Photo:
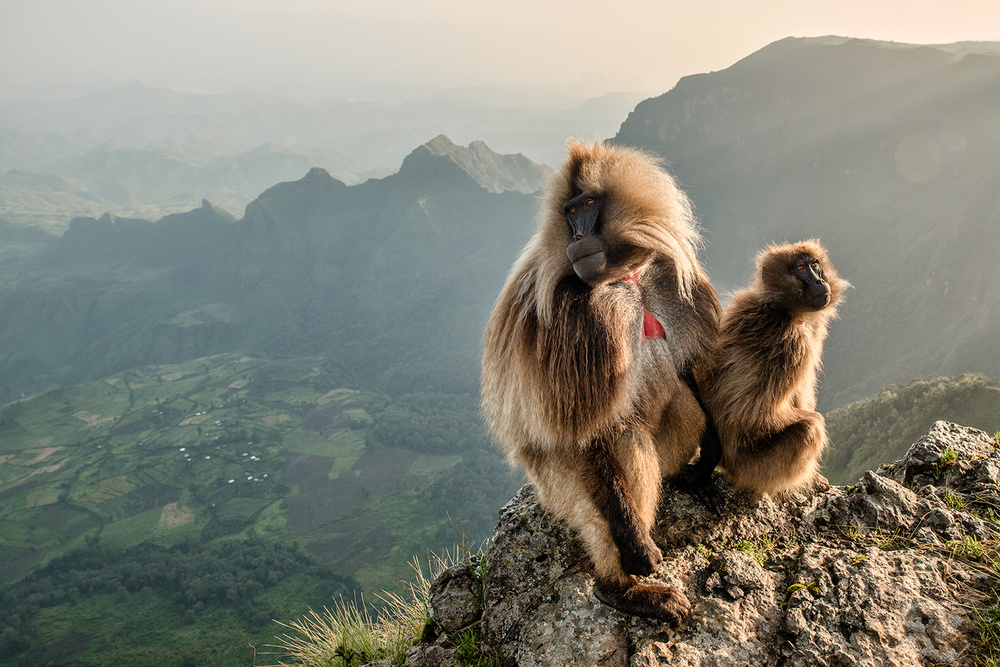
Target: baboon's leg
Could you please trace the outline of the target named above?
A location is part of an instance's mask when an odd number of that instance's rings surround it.
[[[690,612],[690,604],[683,592],[674,587],[639,582],[629,572],[649,575],[663,556],[649,535],[649,527],[655,518],[659,491],[656,454],[648,437],[639,438],[641,446],[629,448],[633,435],[622,438],[599,440],[575,455],[524,456],[522,460],[543,504],[575,530],[583,542],[594,565],[596,579],[595,594],[605,603],[627,614],[657,618],[675,625]],[[637,484],[628,475],[645,465],[655,472],[639,476]]]
[[[607,520],[612,537],[619,551],[621,570],[630,575],[650,575],[663,556],[650,535],[650,529],[656,517],[661,486],[658,454],[649,433],[630,429],[612,442],[598,440],[586,450],[595,502]],[[652,583],[642,583],[629,576],[623,580],[614,573],[602,574],[598,569],[595,593],[604,603],[628,614],[656,618],[676,625],[690,613],[690,604],[684,592],[675,587]]]
[[[824,418],[818,413],[795,408],[790,415],[794,421],[780,431],[770,436],[758,438],[735,447],[725,443],[724,464],[729,479],[735,486],[750,489],[762,493],[774,493],[801,487],[813,481],[816,488],[822,488],[821,476],[818,471],[818,462],[827,442]]]
[[[682,383],[678,384],[663,412],[654,434],[654,438],[660,461],[660,472],[663,477],[669,479],[677,475],[691,460],[698,451],[706,428],[706,416],[698,400],[690,389]],[[711,453],[708,458],[713,458]]]
[[[648,434],[630,428],[615,438],[599,438],[589,445],[584,453],[586,464],[584,468],[593,501],[607,521],[612,538],[620,553],[621,569],[628,574],[644,576],[650,574],[662,559],[662,554],[650,536],[650,528],[655,520],[660,490],[659,461]]]
[[[521,459],[531,481],[538,492],[541,504],[571,527],[581,539],[595,568],[596,576],[625,582],[628,578],[622,569],[620,553],[611,532],[609,522],[597,505],[592,492],[593,473],[586,469],[587,462],[581,452],[552,452],[545,455],[525,456]]]

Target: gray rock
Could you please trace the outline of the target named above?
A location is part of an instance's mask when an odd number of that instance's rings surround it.
[[[931,428],[928,433],[909,448],[901,460],[880,469],[878,473],[887,476],[909,488],[917,488],[928,485],[968,491],[983,491],[996,493],[997,484],[1000,479],[1000,452],[994,448],[991,436],[980,430],[938,420]],[[950,455],[944,456],[949,451],[955,453],[955,461],[949,461]]]
[[[961,591],[947,581],[951,564],[948,555],[920,550],[886,551],[870,546],[864,553],[810,544],[804,550],[793,578],[814,588],[789,597],[785,628],[791,637],[782,650],[788,665],[818,665],[820,657],[829,656],[839,659],[841,664],[908,666],[926,664],[961,664],[960,657],[968,651],[975,624],[961,598]]]
[[[461,667],[462,663],[457,656],[457,649],[443,646],[436,643],[429,645],[417,645],[407,650],[404,656],[403,667]]]
[[[482,611],[477,582],[469,562],[462,562],[447,569],[432,582],[429,592],[429,605],[431,618],[442,632],[450,634],[459,631],[480,619]]]
[[[735,599],[744,597],[748,591],[758,590],[763,588],[771,583],[771,578],[755,558],[745,553],[725,549],[721,554],[712,560],[713,575],[709,576],[710,580],[715,576],[719,582],[719,587],[724,588],[729,595]]]
[[[503,666],[596,665],[696,667],[802,665],[973,665],[977,657],[976,609],[997,604],[989,579],[980,565],[954,555],[954,544],[995,538],[995,526],[969,513],[969,507],[1000,504],[996,483],[1000,460],[986,434],[939,421],[900,461],[876,474],[868,472],[855,487],[835,487],[817,496],[757,497],[735,492],[723,482],[724,512],[719,517],[668,485],[653,534],[665,557],[651,578],[684,589],[693,605],[691,616],[677,629],[651,619],[627,616],[602,604],[593,594],[594,581],[585,551],[566,527],[542,509],[529,485],[503,508],[489,554],[478,637]],[[456,658],[440,642],[409,649],[406,665],[436,667]],[[435,621],[463,616],[447,609],[450,597],[433,604]],[[746,541],[768,555],[763,565],[749,554],[734,548]],[[959,454],[943,473],[938,460],[946,447]],[[442,588],[469,589],[446,572]],[[439,657],[443,662],[415,662],[421,652]],[[466,607],[464,593],[454,598],[456,607]]]
[[[500,512],[500,521],[491,543],[486,577],[483,588],[484,600],[489,600],[489,613],[483,617],[483,630],[490,645],[503,646],[534,609],[543,604],[558,603],[559,593],[555,583],[588,566],[586,554],[582,547],[561,522],[542,509],[531,486],[526,484]]]
[[[593,595],[593,578],[578,572],[558,580],[551,595],[527,614],[518,627],[517,642],[511,645],[509,653],[520,667],[541,667],[545,666],[574,667],[578,665],[623,665],[628,663],[628,637],[622,614],[598,602]]]

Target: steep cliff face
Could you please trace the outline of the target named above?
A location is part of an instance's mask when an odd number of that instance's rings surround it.
[[[432,590],[431,609],[439,635],[436,642],[418,645],[407,652],[406,666],[464,664],[452,643],[464,627],[473,627],[485,651],[503,665],[628,665],[635,667],[658,665],[968,665],[997,647],[982,646],[979,631],[986,617],[996,616],[997,508],[1000,452],[992,437],[977,430],[939,421],[898,462],[866,473],[855,486],[836,486],[814,497],[756,498],[724,488],[725,504],[722,516],[716,517],[686,495],[667,487],[654,537],[666,556],[653,578],[684,587],[694,607],[690,618],[677,630],[652,620],[626,616],[600,603],[593,594],[593,579],[585,553],[567,529],[540,507],[529,485],[501,510],[483,582],[476,582],[467,564],[453,567]]]

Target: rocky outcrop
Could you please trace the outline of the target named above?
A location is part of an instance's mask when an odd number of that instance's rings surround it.
[[[990,509],[999,507],[1000,451],[986,433],[940,421],[897,462],[865,475],[854,487],[837,486],[812,498],[796,495],[778,499],[737,493],[723,483],[724,509],[717,517],[684,493],[667,487],[654,535],[665,556],[653,578],[684,587],[694,611],[682,626],[675,629],[657,621],[627,616],[597,601],[586,554],[567,529],[539,506],[531,486],[526,486],[502,509],[483,580],[476,580],[477,565],[452,567],[435,586],[448,594],[432,595],[432,611],[439,635],[436,641],[409,649],[405,665],[463,665],[453,644],[463,625],[474,630],[482,650],[504,666],[627,665],[631,667],[672,666],[971,665],[988,650],[978,642],[977,621],[982,609],[995,608],[997,518]]]

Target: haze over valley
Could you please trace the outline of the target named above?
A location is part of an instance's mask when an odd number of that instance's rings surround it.
[[[270,618],[286,619],[353,591],[378,592],[409,576],[408,558],[488,538],[499,508],[522,482],[490,443],[478,415],[478,384],[482,329],[507,272],[532,233],[541,191],[569,135],[637,146],[662,156],[694,202],[705,240],[703,258],[720,295],[748,282],[755,253],[770,242],[819,237],[852,287],[830,332],[819,396],[833,439],[825,473],[837,484],[899,454],[936,419],[953,419],[994,433],[1000,424],[1000,274],[993,269],[1000,250],[1000,42],[972,42],[934,47],[838,37],[781,39],[716,72],[686,76],[664,94],[618,93],[527,109],[470,96],[392,103],[367,101],[301,102],[263,93],[194,94],[136,83],[62,96],[5,86],[0,113],[0,581],[8,582],[0,612],[0,658],[18,664],[98,664],[112,653],[132,664],[245,664],[247,642],[264,644],[275,634]],[[198,570],[232,562],[231,570],[198,576]],[[139,576],[154,563],[170,577]]]

